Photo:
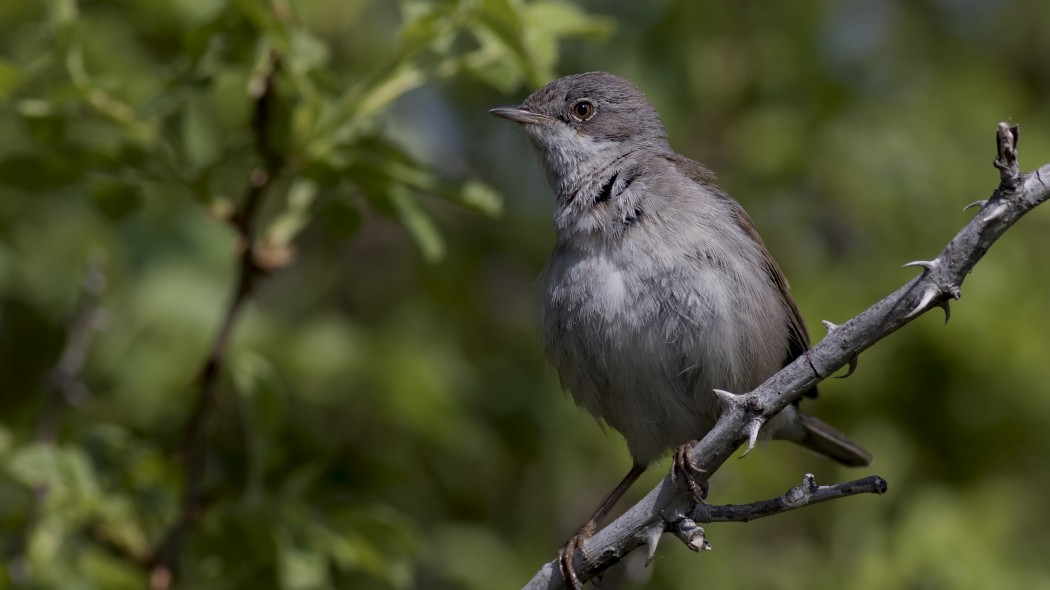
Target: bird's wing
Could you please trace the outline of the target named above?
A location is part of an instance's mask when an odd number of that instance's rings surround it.
[[[669,159],[680,171],[695,182],[705,185],[719,198],[724,200],[739,228],[752,238],[758,246],[764,261],[767,275],[780,292],[782,299],[788,308],[789,338],[787,354],[782,366],[787,365],[806,352],[810,345],[809,336],[800,310],[791,293],[788,282],[782,271],[768,250],[750,218],[743,207],[714,183],[714,174],[697,162],[674,153]],[[809,397],[816,397],[817,390],[816,386],[803,394]]]

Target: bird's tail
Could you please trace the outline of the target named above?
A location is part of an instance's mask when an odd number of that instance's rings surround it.
[[[796,441],[804,447],[817,453],[828,457],[845,466],[856,467],[867,466],[872,461],[872,456],[868,451],[845,435],[821,420],[799,411],[797,415],[797,422],[803,429],[802,437]]]

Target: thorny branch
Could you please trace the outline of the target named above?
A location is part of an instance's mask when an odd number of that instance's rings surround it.
[[[183,546],[207,503],[207,495],[204,489],[204,472],[210,424],[218,398],[218,386],[231,336],[244,307],[253,294],[258,283],[271,269],[268,265],[260,264],[254,246],[256,217],[261,203],[284,163],[274,147],[271,135],[273,106],[277,99],[276,77],[279,61],[275,52],[271,54],[248,88],[254,102],[251,123],[255,148],[260,164],[250,173],[242,201],[229,220],[237,233],[238,271],[230,299],[216,336],[196,378],[198,392],[194,408],[187,422],[181,449],[185,480],[181,507],[176,519],[155,551],[151,561],[150,585],[153,590],[166,590],[171,584],[178,567]]]
[[[1050,163],[1031,173],[1021,173],[1017,161],[1018,127],[1000,123],[997,132],[997,157],[994,164],[1000,173],[1000,184],[989,199],[970,204],[981,208],[978,214],[961,230],[935,259],[906,264],[923,268],[922,274],[845,323],[828,325],[829,332],[821,342],[748,394],[720,394],[726,409],[713,429],[692,449],[691,458],[702,472],[712,475],[749,437],[751,424],[762,424],[798,398],[805,391],[843,367],[854,363],[858,354],[934,307],[943,307],[947,315],[949,300],[960,298],[962,282],[995,241],[1023,215],[1050,198]],[[694,550],[706,547],[701,528],[682,519],[702,510],[666,476],[649,494],[585,543],[586,557],[577,553],[573,565],[581,581],[586,581],[613,565],[635,548],[648,544],[650,555],[663,532],[674,532]],[[555,561],[545,564],[524,588],[528,589],[556,589],[565,586]],[[738,516],[758,517],[768,515],[762,502],[733,509]]]
[[[810,505],[847,496],[869,493],[882,494],[886,492],[888,485],[880,476],[870,476],[858,480],[826,486],[817,486],[814,475],[806,474],[801,485],[791,488],[780,497],[741,505],[712,505],[697,502],[690,513],[678,516],[667,524],[667,531],[675,534],[686,546],[695,551],[711,550],[704,531],[697,523],[726,522],[747,522],[804,507]],[[663,525],[652,528],[646,543],[649,548],[648,562],[653,558],[659,539],[665,529]]]

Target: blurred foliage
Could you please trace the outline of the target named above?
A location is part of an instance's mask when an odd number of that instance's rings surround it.
[[[536,342],[533,281],[552,243],[549,193],[520,133],[484,113],[492,105],[516,101],[558,74],[602,68],[634,78],[662,111],[676,149],[708,164],[751,213],[792,284],[815,335],[821,319],[844,320],[911,277],[899,264],[935,254],[970,214],[960,208],[994,189],[994,126],[1001,118],[1020,123],[1022,168],[1050,162],[1050,6],[1044,0],[760,3],[527,0],[159,0],[8,0],[0,4],[0,559],[0,588],[143,588],[150,574],[142,565],[176,515],[184,475],[178,451],[196,392],[193,380],[229,298],[238,244],[227,222],[255,168],[249,90],[271,52],[278,56],[277,103],[268,116],[273,150],[286,163],[261,212],[255,249],[282,268],[266,280],[234,335],[206,462],[209,500],[184,554],[179,588],[500,588],[521,586],[579,524],[630,464],[623,443],[573,407],[544,365]],[[811,410],[861,439],[877,457],[870,470],[890,480],[889,495],[841,500],[750,524],[707,527],[717,551],[697,557],[668,540],[649,569],[635,556],[606,576],[603,588],[962,588],[1049,587],[1050,510],[1041,499],[1050,485],[1050,362],[1050,276],[1040,261],[1050,249],[1050,220],[1038,209],[996,245],[966,284],[948,327],[932,313],[863,354],[855,377],[827,383]],[[779,494],[811,470],[823,482],[859,476],[785,445],[770,444],[719,471],[712,483],[712,502],[742,502]],[[49,373],[63,351],[87,264],[106,260],[105,320],[93,337],[82,378],[91,395],[73,407],[57,404]],[[665,470],[661,463],[632,492],[635,499]],[[60,427],[53,444],[38,425],[52,417]]]

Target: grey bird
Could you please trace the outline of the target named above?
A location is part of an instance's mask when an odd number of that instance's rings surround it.
[[[560,552],[561,573],[570,587],[581,587],[573,567],[574,554],[624,492],[653,461],[677,448],[671,474],[683,478],[700,501],[706,494],[706,479],[688,460],[687,450],[713,427],[722,410],[713,389],[747,393],[809,348],[808,334],[784,276],[741,206],[714,183],[714,175],[700,164],[676,153],[669,145],[663,123],[643,92],[630,80],[600,71],[559,78],[532,94],[519,106],[494,108],[489,112],[520,124],[537,153],[555,196],[556,245],[541,275],[541,335],[545,354],[578,405],[625,436],[634,467]],[[849,466],[867,466],[872,456],[850,438],[792,405],[762,427],[761,437],[788,440]]]

